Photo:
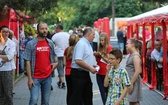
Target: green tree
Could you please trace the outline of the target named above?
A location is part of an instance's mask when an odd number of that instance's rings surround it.
[[[146,3],[146,2],[155,4],[156,5],[158,6],[156,7],[160,7],[166,3],[167,5],[168,0],[141,0]]]
[[[85,25],[92,26],[94,21],[95,21],[100,18],[107,17],[111,18],[112,16],[111,12],[112,0],[58,0],[56,4],[57,6],[52,9],[52,10],[45,12],[45,14],[37,18],[38,21],[44,21],[48,23],[49,24],[63,24],[66,30],[71,29],[74,27],[79,27],[77,26]],[[150,2],[145,2],[145,0],[115,0],[115,5],[116,17],[131,17],[149,11],[158,7],[158,3],[156,1]]]
[[[98,18],[102,18],[111,15],[106,15],[111,13],[111,8],[109,2],[110,0],[79,0],[80,1],[74,0],[61,0],[63,1],[59,1],[57,5],[59,6],[57,7],[59,11],[56,12],[58,17],[59,17],[60,21],[60,22],[64,24],[64,26],[68,26],[67,27],[72,29],[73,27],[83,25],[87,25],[92,26],[94,21],[98,19]]]
[[[30,32],[31,34],[32,32],[33,38],[36,32],[35,28],[32,27],[32,25],[25,23],[24,24],[24,32],[27,39],[27,36]]]
[[[10,8],[13,8],[14,10],[18,10],[25,13],[26,15],[30,15],[32,17],[37,17],[42,15],[47,11],[54,7],[54,5],[55,7],[58,0],[1,0],[0,3],[0,11],[2,11],[4,7],[4,5],[6,5]]]
[[[153,2],[143,2],[143,0],[126,0],[128,1],[122,0],[116,0],[116,5],[115,3],[116,7],[115,6],[116,10],[116,17],[130,17],[138,15],[151,10],[157,8],[157,3]]]

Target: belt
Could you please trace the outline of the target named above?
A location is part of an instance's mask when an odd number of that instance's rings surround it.
[[[81,68],[71,68],[73,69],[77,69],[75,70],[82,71],[87,72],[87,71]]]

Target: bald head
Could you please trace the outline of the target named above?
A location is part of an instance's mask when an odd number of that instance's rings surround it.
[[[92,42],[95,37],[95,32],[93,28],[89,27],[88,27],[83,31],[83,35],[88,41]]]

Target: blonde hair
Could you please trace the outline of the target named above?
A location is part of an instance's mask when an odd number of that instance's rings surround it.
[[[73,51],[76,44],[79,40],[79,36],[75,34],[71,35],[70,34],[69,41],[69,45],[66,56],[67,56],[68,59],[71,59],[72,57]]]
[[[100,42],[99,45],[98,51],[104,54],[106,54],[106,50],[109,44],[109,42],[107,34],[103,32],[103,33],[100,34],[100,38],[103,37],[104,39],[104,45],[100,45],[102,44]]]
[[[147,49],[151,49],[152,45],[152,43],[153,42],[149,41],[147,43]]]

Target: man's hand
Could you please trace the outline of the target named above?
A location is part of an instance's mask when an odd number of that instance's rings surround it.
[[[52,71],[54,71],[58,65],[57,61],[56,63],[52,63],[51,66],[52,64]]]
[[[163,62],[163,58],[160,58],[159,61],[160,62],[162,63]]]
[[[100,53],[95,51],[94,51],[93,55],[96,57],[100,56]]]
[[[28,86],[29,90],[33,87],[31,86],[35,86],[34,82],[31,78],[29,81],[28,79]]]
[[[96,68],[92,67],[91,66],[90,72],[93,74],[97,73],[97,72]]]
[[[109,62],[106,66],[107,74],[109,72],[112,66]]]

